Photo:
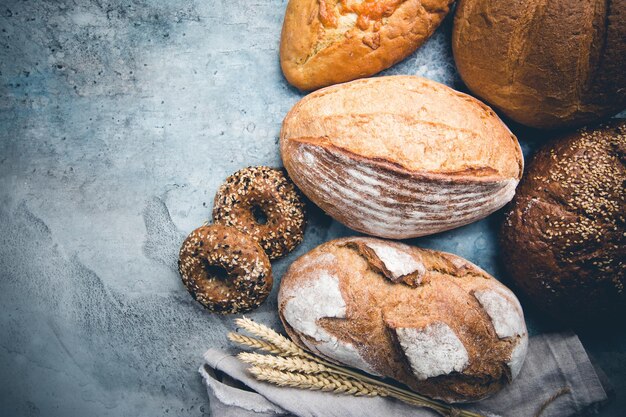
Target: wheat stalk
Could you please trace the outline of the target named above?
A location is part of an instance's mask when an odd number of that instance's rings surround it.
[[[258,368],[266,368],[281,371],[296,373],[323,375],[328,379],[348,380],[369,387],[370,391],[376,387],[377,391],[386,393],[384,394],[389,396],[389,390],[383,386],[378,384],[374,385],[354,378],[338,372],[334,369],[328,367],[321,363],[301,357],[280,357],[247,352],[242,352],[237,355],[239,359]],[[415,399],[406,397],[414,405],[428,406],[429,405]]]
[[[255,353],[243,352],[238,354],[238,358],[244,362],[261,367],[267,367],[278,370],[284,371],[297,372],[309,374],[313,374],[325,372],[332,373],[333,370],[315,361],[295,356],[291,357],[278,357],[270,355],[264,355]]]
[[[280,355],[283,354],[283,350],[276,346],[268,342],[247,336],[232,332],[229,332],[227,336],[230,340],[238,344],[256,349],[259,349],[271,353]]]
[[[267,367],[258,366],[254,366],[248,369],[257,379],[273,383],[282,386],[301,388],[359,396],[386,396],[388,393],[375,386],[345,377],[341,377],[324,372],[314,375],[282,371]]]
[[[243,361],[254,365],[249,369],[256,378],[282,386],[286,386],[317,390],[337,392],[356,395],[381,396],[391,396],[407,403],[429,408],[444,416],[473,417],[484,417],[479,414],[445,405],[413,392],[384,382],[330,362],[305,351],[290,340],[271,329],[244,317],[235,320],[238,326],[258,337],[262,340],[234,333],[229,333],[229,338],[239,344],[263,350],[280,356],[263,355],[251,353],[240,353],[239,356]]]
[[[282,350],[283,355],[287,355],[300,356],[308,358],[314,357],[298,346],[290,340],[271,329],[263,325],[257,323],[245,317],[234,320],[236,324],[241,328],[262,339],[268,342]]]

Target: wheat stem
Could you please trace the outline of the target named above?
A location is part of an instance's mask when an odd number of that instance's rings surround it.
[[[457,414],[464,417],[484,417],[479,414],[464,410],[460,410],[448,405],[441,404],[429,398],[407,390],[386,383],[349,369],[312,355],[310,355],[313,360],[329,368],[331,372],[347,377],[357,379],[387,389],[389,393],[389,395],[415,405],[419,405],[430,408],[444,415],[453,415]]]
[[[295,356],[289,357],[278,357],[270,355],[264,355],[255,353],[243,352],[238,354],[238,358],[244,362],[257,366],[264,367],[270,367],[277,370],[286,371],[297,372],[309,374],[321,373],[323,372],[332,373],[333,370],[315,361]]]
[[[314,375],[291,372],[280,371],[269,367],[255,366],[248,369],[257,379],[273,383],[281,386],[285,386],[330,392],[361,396],[387,396],[386,392],[368,384],[353,380],[349,378],[335,376],[324,372]]]

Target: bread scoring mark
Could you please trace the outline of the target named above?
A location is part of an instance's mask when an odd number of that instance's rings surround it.
[[[446,323],[437,322],[420,329],[412,328],[397,328],[395,331],[402,348],[415,376],[419,380],[425,380],[432,377],[449,374],[454,371],[461,372],[469,365],[469,357],[466,348],[451,328]]]
[[[528,55],[532,50],[533,45],[529,40],[533,38],[529,34],[536,33],[536,27],[541,24],[542,17],[547,4],[547,0],[540,0],[532,2],[527,2],[521,14],[518,19],[518,24],[514,26],[514,30],[510,37],[510,41],[508,45],[506,64],[508,77],[508,83],[506,84],[509,88],[517,83],[517,70],[523,68],[523,63],[527,61]]]
[[[431,251],[415,248],[400,243],[371,238],[360,238],[356,237],[345,239],[339,245],[356,250],[367,262],[371,268],[393,282],[405,284],[413,288],[429,282],[429,273],[442,274],[460,278],[470,277],[486,279],[493,279],[488,274],[469,262],[454,255],[443,253],[436,253]],[[401,273],[405,271],[397,271],[394,275],[380,258],[387,260],[387,264],[397,264],[409,262],[393,257],[398,253],[402,256],[406,255],[411,257],[410,263],[415,262],[415,267],[406,268],[406,274]],[[377,255],[372,245],[379,247]],[[383,252],[391,252],[386,254]]]
[[[379,260],[383,263],[385,267],[391,274],[391,278],[395,280],[403,276],[417,272],[420,276],[426,274],[426,269],[422,263],[416,261],[412,255],[395,247],[383,242],[379,243],[369,242],[365,245],[373,250]]]
[[[450,177],[408,172],[390,168],[386,164],[356,156],[335,147],[290,140],[293,147],[292,158],[285,161],[292,178],[304,193],[329,214],[354,229],[365,233],[388,238],[404,238],[422,236],[461,226],[482,218],[500,208],[512,198],[518,181],[514,179],[495,181],[467,178],[450,179]]]
[[[518,340],[512,352],[509,360],[507,364],[511,370],[512,378],[516,378],[519,373],[520,372],[526,356],[528,344],[528,336],[525,332]]]
[[[508,295],[502,294],[500,290],[490,289],[488,290],[475,291],[474,295],[491,319],[495,330],[498,337],[502,339],[510,337],[526,335],[526,328],[522,310],[519,303],[513,294]]]
[[[346,304],[340,291],[338,278],[327,271],[316,268],[314,272],[315,276],[311,277],[296,288],[291,288],[285,295],[286,302],[283,311],[283,315],[288,324],[296,331],[313,339],[315,342],[302,338],[302,342],[310,349],[333,361],[337,361],[362,370],[371,374],[378,375],[364,359],[354,345],[340,340],[328,332],[317,323],[320,318],[346,318]],[[324,262],[330,260],[326,258]]]

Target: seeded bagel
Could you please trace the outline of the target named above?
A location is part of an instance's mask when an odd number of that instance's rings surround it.
[[[257,307],[267,298],[271,290],[273,281],[269,259],[262,249],[253,239],[234,228],[220,225],[205,225],[193,231],[184,241],[180,251],[178,266],[183,282],[193,297],[210,311],[223,314],[247,312]]]
[[[284,256],[294,249],[303,239],[305,224],[304,204],[293,184],[285,175],[284,171],[264,166],[244,168],[231,175],[219,189],[214,200],[213,217],[215,223],[234,227],[242,232],[250,235],[266,252],[270,259],[276,259]]]

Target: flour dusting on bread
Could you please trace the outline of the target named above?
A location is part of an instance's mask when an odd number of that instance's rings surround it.
[[[506,296],[493,288],[488,290],[477,291],[473,294],[490,317],[497,335],[500,339],[526,334],[526,330],[525,323],[522,311],[518,301]]]
[[[516,378],[519,373],[520,372],[526,356],[528,344],[528,334],[522,334],[518,341],[516,345],[511,354],[510,360],[507,363],[511,371],[512,378]]]
[[[423,264],[416,261],[414,257],[410,254],[386,243],[370,242],[365,245],[373,250],[376,255],[386,268],[391,274],[392,278],[396,279],[406,275],[411,274],[417,271],[422,276],[425,272],[425,268]]]
[[[400,381],[414,390],[430,397],[447,401],[477,401],[493,394],[508,384],[520,371],[527,351],[528,337],[521,308],[513,293],[491,276],[470,262],[452,254],[416,248],[401,243],[366,237],[348,237],[327,242],[296,260],[282,278],[279,296],[279,310],[287,332],[297,344],[329,359],[370,372],[374,369],[382,376]]]
[[[432,377],[448,374],[454,371],[460,372],[468,366],[469,360],[468,352],[461,341],[449,326],[441,322],[436,322],[421,329],[411,328],[399,328],[395,329],[399,341],[415,375],[420,381]]]
[[[284,295],[287,301],[284,306],[283,315],[288,324],[297,331],[315,340],[315,343],[303,337],[302,340],[309,349],[335,361],[338,361],[376,375],[378,375],[361,356],[355,346],[349,343],[341,341],[329,333],[318,324],[318,320],[322,318],[346,318],[346,304],[340,291],[338,278],[324,270],[317,270],[317,276],[309,280],[301,286],[292,289]]]

